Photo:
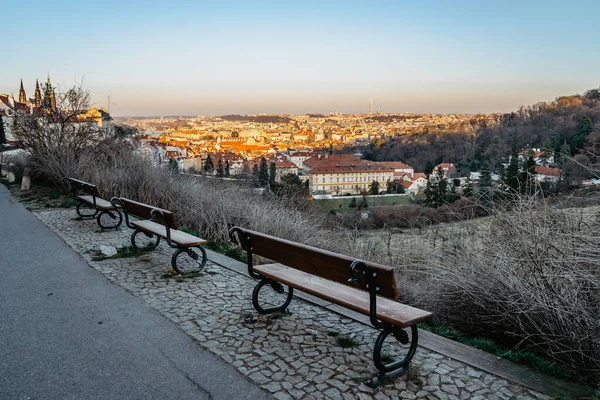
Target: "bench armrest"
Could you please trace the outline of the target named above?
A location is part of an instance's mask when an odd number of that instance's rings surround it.
[[[165,226],[166,230],[166,239],[169,246],[175,248],[180,247],[172,243],[171,238],[171,229],[165,215],[164,216],[163,210],[156,208],[150,211],[151,218],[150,220],[155,222],[160,223]]]
[[[247,256],[247,264],[248,272],[249,276],[255,279],[262,279],[262,276],[254,272],[253,263],[253,249],[251,240],[250,236],[246,235],[243,228],[237,226],[233,226],[229,231],[230,242],[238,245],[242,247],[246,250]],[[242,245],[241,241],[243,241],[243,245]]]
[[[110,198],[110,202],[117,210],[120,209],[122,210],[125,216],[125,220],[126,226],[130,228],[131,229],[137,229],[130,222],[128,213],[127,209],[124,205],[123,202],[120,197],[115,197]]]
[[[377,272],[372,270],[364,261],[357,259],[351,263],[350,268],[351,277],[348,282],[359,283],[358,273],[362,273],[365,277],[366,283],[366,288],[368,289],[370,302],[369,311],[370,323],[376,328],[381,329],[385,328],[386,324],[378,320],[377,315],[377,294],[380,290],[376,280]]]

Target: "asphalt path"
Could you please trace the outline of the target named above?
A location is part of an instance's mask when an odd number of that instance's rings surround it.
[[[271,399],[269,395],[220,358],[203,349],[174,324],[145,305],[142,301],[106,279],[40,221],[15,200],[4,185],[0,184],[0,399],[246,399]]]

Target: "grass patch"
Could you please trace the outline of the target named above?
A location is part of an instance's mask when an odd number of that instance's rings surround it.
[[[339,346],[343,348],[354,348],[359,347],[360,343],[354,339],[348,336],[342,335],[337,335],[336,337],[336,341]]]
[[[284,316],[291,315],[291,311],[285,310],[283,311],[279,311],[269,314],[260,315],[253,312],[247,312],[242,315],[244,325],[250,325],[258,323],[263,323],[267,325],[271,325],[275,321],[284,317]]]
[[[413,364],[411,364],[407,372],[407,380],[413,383],[418,386],[422,386],[424,382],[421,375],[422,375],[420,369]]]
[[[338,197],[330,199],[315,200],[310,202],[312,207],[326,213],[331,211],[340,212],[344,212],[348,210],[354,210],[349,208],[351,198],[347,197]],[[411,204],[410,196],[368,196],[367,201],[368,205],[367,209],[380,206],[385,206],[405,204]],[[356,198],[357,202],[361,200],[360,198]]]
[[[470,337],[455,329],[439,324],[432,322],[427,322],[419,325],[420,328],[461,343],[487,352],[522,365],[528,366],[548,375],[567,380],[573,380],[574,376],[571,372],[561,367],[556,364],[543,359],[533,353],[528,351],[508,349],[499,345],[489,338],[475,337]]]
[[[137,257],[149,252],[153,250],[136,250],[131,246],[124,246],[117,249],[117,253],[112,256],[106,256],[101,254],[97,254],[92,257],[92,261],[101,261],[109,259],[115,259],[126,258]]]
[[[185,274],[179,274],[173,271],[173,272],[169,271],[161,275],[161,278],[169,280],[170,279],[174,279],[178,282],[182,282],[186,279],[190,279],[200,277],[207,275],[217,275],[217,272],[211,271],[202,270],[200,271],[196,271]]]
[[[20,191],[20,183],[15,183],[7,184],[7,185],[13,195],[19,199],[28,209],[33,210],[43,208],[74,208],[79,202],[73,198],[71,194],[65,194],[60,192],[54,185],[47,183],[41,183],[37,182],[31,184],[30,190],[26,191]]]
[[[384,363],[390,363],[394,361],[394,360],[389,354],[385,353],[381,353],[381,361]]]

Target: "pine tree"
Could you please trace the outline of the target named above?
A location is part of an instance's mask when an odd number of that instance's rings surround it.
[[[471,180],[467,180],[467,182],[463,189],[463,196],[466,197],[472,197],[474,192],[474,186],[472,181]]]
[[[276,185],[276,163],[273,161],[271,161],[269,168],[269,185],[272,187]]]
[[[176,172],[178,172],[178,162],[176,159],[172,158],[170,158],[168,163],[168,167],[171,171]]]
[[[227,158],[225,165],[224,175],[225,177],[229,177],[230,175],[230,164],[228,159]]]
[[[370,187],[369,191],[371,195],[378,195],[379,193],[379,182],[375,180],[374,179],[370,185]]]
[[[220,158],[218,161],[216,173],[217,177],[222,177],[224,176],[224,172],[222,160]]]
[[[593,131],[593,122],[589,116],[584,116],[578,125],[576,134],[571,140],[570,148],[571,150],[570,154],[572,156],[576,154],[584,147],[587,142],[587,138],[589,134]]]
[[[429,207],[433,208],[437,208],[445,203],[448,192],[448,183],[443,170],[442,171],[441,167],[431,175],[424,190],[425,198],[424,204]]]
[[[368,203],[366,198],[367,197],[363,195],[361,200],[357,204],[358,211],[359,210],[363,209],[361,208],[366,208],[368,207]]]
[[[1,116],[0,118],[0,148],[6,144],[7,143],[7,139],[4,126],[3,118]]]
[[[257,164],[255,162],[253,165],[253,173],[252,171],[254,177],[258,178],[259,173],[259,169]]]
[[[486,167],[480,171],[480,175],[479,186],[482,188],[488,188],[492,186],[491,171],[490,173],[489,167]]]
[[[269,182],[269,168],[265,157],[262,157],[261,160],[259,169],[258,176],[259,183],[261,187],[266,187]]]
[[[203,167],[204,171],[209,174],[213,172],[214,168],[213,162],[210,156],[210,154],[208,154]]]
[[[518,156],[515,152],[511,158],[507,169],[505,175],[504,183],[508,189],[514,193],[517,193],[519,190],[519,167]]]

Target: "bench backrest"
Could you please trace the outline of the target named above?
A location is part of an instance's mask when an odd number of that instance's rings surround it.
[[[348,256],[275,237],[254,231],[242,229],[245,237],[239,237],[242,248],[248,252],[247,244],[245,238],[250,238],[251,252],[287,266],[315,275],[344,284],[356,287],[357,285],[349,282],[351,275],[350,266],[356,259]],[[398,300],[398,291],[394,271],[391,267],[381,265],[365,261],[371,271],[377,273],[376,281],[380,289],[379,295]],[[361,271],[358,275],[359,280],[358,287],[366,291],[366,280]]]
[[[159,223],[163,225],[168,226],[172,229],[178,229],[174,214],[170,211],[132,200],[124,198],[120,198],[120,200],[124,209],[128,214],[132,214],[141,218],[149,220],[153,218],[152,211],[157,210],[161,211],[164,216],[164,220],[160,220],[160,215],[154,214],[154,217],[156,217],[155,222]]]
[[[69,182],[74,193],[80,192],[98,197],[100,197],[100,195],[96,186],[96,185],[80,180],[68,177],[66,177],[65,180],[69,181]]]

